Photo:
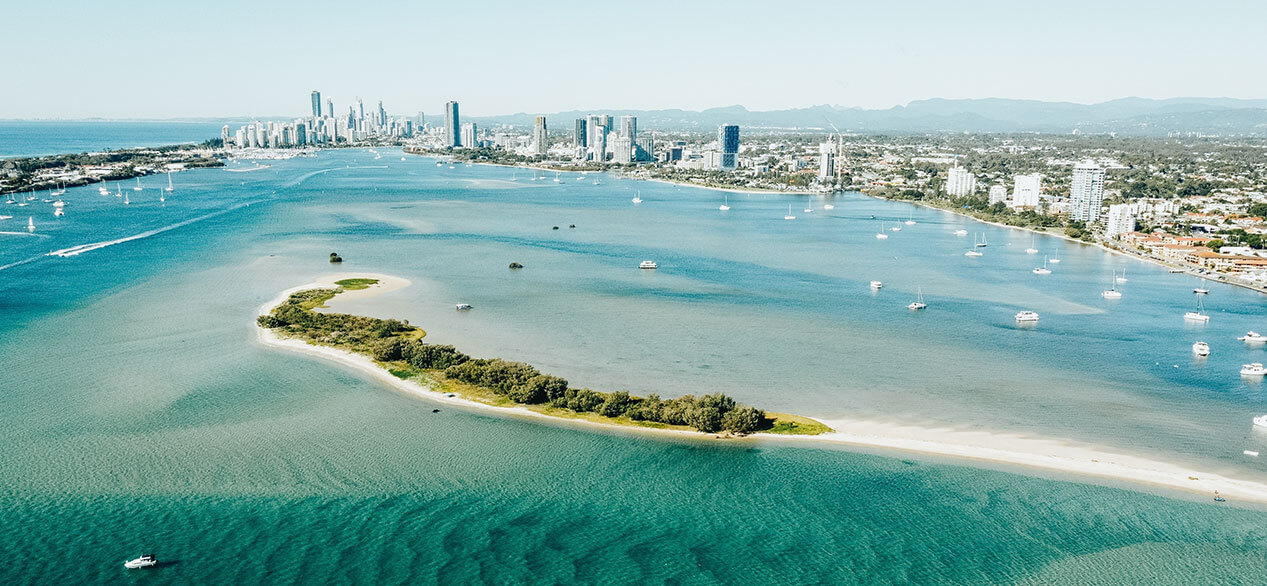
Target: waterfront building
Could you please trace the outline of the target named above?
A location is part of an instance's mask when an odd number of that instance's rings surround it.
[[[223,125],[221,131],[221,138],[223,146],[228,147],[230,144],[230,127],[227,125]]]
[[[548,137],[546,120],[546,116],[536,116],[533,137],[533,143],[534,153],[538,155],[543,155],[547,154],[548,148]]]
[[[444,107],[444,111],[443,146],[451,148],[454,147],[462,146],[460,130],[462,128],[460,124],[458,103],[455,101],[448,101]]]
[[[1106,217],[1106,237],[1111,238],[1115,238],[1127,233],[1134,231],[1136,226],[1135,211],[1135,207],[1131,204],[1117,204],[1109,206],[1108,213]]]
[[[573,144],[575,148],[582,149],[587,146],[587,120],[583,118],[574,119]]]
[[[634,153],[634,146],[628,137],[621,135],[616,135],[612,142],[612,161],[618,163],[628,163],[633,161]]]
[[[976,185],[976,177],[965,168],[960,167],[956,164],[949,169],[947,181],[945,186],[945,190],[948,195],[958,197],[963,197],[971,195],[975,191]]]
[[[625,115],[620,118],[620,136],[629,140],[630,145],[636,144],[637,122],[636,117],[631,115]]]
[[[721,170],[732,170],[736,168],[737,164],[737,155],[739,148],[740,141],[739,136],[739,127],[736,125],[720,125],[718,131],[718,146],[720,153],[720,160],[718,163],[717,168]]]
[[[652,161],[654,156],[654,136],[642,136],[637,139],[635,146],[634,160],[638,161]]]
[[[604,117],[600,115],[589,115],[587,122],[587,131],[588,135],[587,142],[587,146],[592,154],[601,134],[605,146],[606,142],[606,137],[607,127],[605,127],[603,121]]]
[[[1012,198],[1012,206],[1014,210],[1037,209],[1039,202],[1039,196],[1041,189],[1041,175],[1036,173],[1025,175],[1017,175],[1014,179],[1014,186]]]
[[[1001,184],[996,184],[991,186],[989,190],[988,203],[992,205],[996,203],[1006,203],[1008,196],[1007,188]]]
[[[476,138],[477,128],[475,123],[471,122],[461,124],[460,142],[457,146],[464,146],[468,148],[476,148],[480,146]]]
[[[601,124],[596,132],[592,132],[590,143],[590,160],[598,162],[602,162],[606,160],[607,144],[607,135]]]
[[[827,142],[819,144],[818,180],[824,180],[833,179],[835,176],[835,164],[836,146],[834,142]]]
[[[313,90],[311,94],[311,100],[312,118],[318,118],[322,116],[321,105],[321,96],[319,91]]]
[[[1074,220],[1090,223],[1098,221],[1100,217],[1104,193],[1105,170],[1093,162],[1087,161],[1074,166],[1070,191],[1070,217]]]

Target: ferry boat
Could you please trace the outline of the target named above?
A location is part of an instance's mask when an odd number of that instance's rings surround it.
[[[156,557],[152,554],[146,554],[137,558],[124,562],[124,567],[130,569],[135,569],[151,567],[158,564]]]
[[[1251,376],[1262,377],[1267,374],[1267,370],[1262,363],[1253,363],[1249,364],[1244,364],[1240,372],[1241,375],[1246,376]]]
[[[658,267],[657,263],[651,260],[643,260],[639,265],[639,269],[657,269]]]
[[[1210,352],[1210,348],[1208,344],[1202,341],[1198,341],[1192,345],[1192,350],[1195,355],[1202,357],[1209,356]]]
[[[1015,316],[1016,322],[1030,322],[1030,323],[1039,321],[1039,315],[1035,312],[1029,310],[1018,312]]]
[[[1267,343],[1267,336],[1257,333],[1253,331],[1249,331],[1245,336],[1238,337],[1238,341],[1243,341],[1252,344],[1256,344]]]
[[[472,305],[465,303],[460,303],[455,305],[455,309],[461,311],[468,311],[474,308]]]
[[[877,280],[872,280],[869,285],[871,289],[878,290],[882,288],[883,286],[882,282]]]

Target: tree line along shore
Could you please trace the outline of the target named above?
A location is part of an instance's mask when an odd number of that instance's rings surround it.
[[[722,393],[664,399],[654,394],[639,398],[624,391],[606,392],[571,387],[566,379],[541,372],[529,364],[494,358],[473,358],[448,345],[422,343],[425,332],[407,321],[313,311],[346,290],[364,289],[378,282],[374,279],[347,279],[335,282],[338,288],[317,288],[297,292],[257,320],[258,325],[287,337],[366,355],[398,378],[418,381],[439,391],[493,406],[519,406],[561,418],[582,419],[609,424],[741,435],[760,433],[815,435],[831,431],[826,425],[809,418],[773,413],[742,404]]]

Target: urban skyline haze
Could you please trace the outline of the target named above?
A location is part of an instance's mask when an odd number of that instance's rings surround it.
[[[1092,103],[1130,96],[1157,98],[1198,95],[1244,98],[1267,98],[1267,81],[1257,74],[1261,57],[1254,25],[1267,15],[1267,7],[1249,2],[1211,2],[1198,9],[1176,2],[1069,2],[1027,6],[1023,12],[1007,2],[873,4],[813,0],[789,9],[762,3],[704,2],[681,4],[654,0],[634,5],[594,5],[582,2],[454,4],[421,8],[405,1],[356,4],[316,0],[310,2],[185,4],[135,1],[101,5],[83,2],[24,3],[7,9],[14,26],[0,42],[12,59],[0,95],[0,118],[157,118],[304,115],[308,92],[317,87],[341,109],[359,97],[400,114],[435,113],[447,100],[458,100],[471,116],[592,109],[703,109],[740,103],[755,111],[802,107],[817,104],[885,108],[927,98],[1009,98]]]

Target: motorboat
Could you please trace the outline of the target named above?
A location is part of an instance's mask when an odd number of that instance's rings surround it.
[[[1259,415],[1261,416],[1254,417],[1253,420],[1254,425],[1263,427],[1267,427],[1267,415]]]
[[[961,229],[953,231],[955,232],[952,233],[956,236],[962,237],[967,235],[967,230]]]
[[[1252,363],[1250,364],[1244,364],[1240,372],[1241,376],[1249,376],[1262,377],[1267,374],[1267,370],[1262,363]]]
[[[1209,289],[1201,288],[1193,288],[1193,292],[1198,295],[1204,295],[1209,294],[1210,290]]]
[[[983,256],[983,253],[975,250],[969,250],[965,252],[965,256],[972,257],[979,257]]]
[[[869,285],[871,289],[877,290],[883,288],[883,282],[876,280],[872,280]]]
[[[146,554],[137,558],[124,562],[124,567],[130,569],[138,569],[156,566],[158,562],[153,554]]]
[[[1192,345],[1192,350],[1195,355],[1202,357],[1209,356],[1210,352],[1210,348],[1208,344],[1202,341],[1198,341]]]
[[[830,203],[826,203],[823,205],[823,209],[828,210],[834,210],[835,206]]]
[[[1252,344],[1258,344],[1267,343],[1267,336],[1257,333],[1253,331],[1249,331],[1245,336],[1238,337],[1238,341],[1243,341]]]
[[[643,260],[639,265],[639,269],[657,269],[658,267],[657,263],[651,260]]]
[[[54,208],[54,216],[56,217],[60,217],[64,215],[65,214],[64,210],[65,209],[61,207],[58,207]]]
[[[1030,323],[1039,321],[1039,315],[1035,312],[1026,310],[1017,313],[1015,316],[1016,322],[1028,322]]]
[[[460,303],[455,305],[455,309],[461,311],[468,311],[474,308],[472,305],[465,303]]]

